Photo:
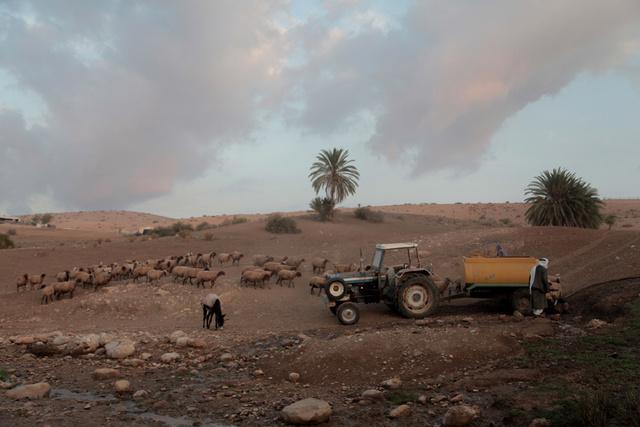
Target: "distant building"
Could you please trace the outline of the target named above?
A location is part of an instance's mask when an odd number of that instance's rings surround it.
[[[0,215],[0,223],[8,222],[13,223],[18,223],[20,222],[20,218],[7,216]]]

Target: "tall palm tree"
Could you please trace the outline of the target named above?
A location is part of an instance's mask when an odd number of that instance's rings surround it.
[[[598,228],[603,220],[600,210],[604,204],[598,196],[597,190],[571,172],[565,169],[558,168],[551,171],[545,171],[531,182],[524,193],[529,196],[524,200],[529,206],[526,212],[526,219],[531,225],[546,226],[564,226],[586,228]]]
[[[355,194],[358,185],[359,173],[352,160],[348,158],[349,154],[349,150],[333,148],[332,150],[321,150],[311,167],[309,176],[314,190],[317,194],[324,188],[327,198],[331,200],[335,204],[342,202],[347,196]]]

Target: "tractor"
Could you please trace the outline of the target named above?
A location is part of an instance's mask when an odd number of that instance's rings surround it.
[[[433,274],[430,268],[421,267],[417,244],[413,243],[376,244],[372,263],[356,272],[329,275],[325,288],[325,296],[330,310],[338,318],[339,322],[345,325],[352,325],[358,322],[359,316],[358,303],[384,303],[393,310],[408,318],[423,318],[431,314],[437,309],[440,292],[433,279]],[[385,264],[390,257],[390,252],[397,253],[406,251],[407,262],[399,264]]]

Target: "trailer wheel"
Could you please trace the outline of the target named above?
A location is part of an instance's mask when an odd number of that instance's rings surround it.
[[[341,324],[346,325],[352,325],[357,323],[359,319],[359,310],[356,304],[348,302],[339,305],[337,310],[336,315]]]
[[[340,281],[333,281],[335,282],[328,283],[325,287],[325,292],[328,298],[333,301],[337,301],[341,299],[346,293],[346,287],[344,283]]]
[[[438,290],[436,286],[430,278],[423,276],[417,276],[408,279],[399,289],[397,297],[397,309],[404,317],[411,318],[423,318],[433,313],[437,309],[438,303]]]
[[[528,289],[520,289],[513,292],[511,297],[512,309],[526,315],[532,313],[531,297]]]

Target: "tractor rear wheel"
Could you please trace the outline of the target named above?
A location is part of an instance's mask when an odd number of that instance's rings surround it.
[[[511,297],[512,309],[526,315],[532,313],[531,297],[528,289],[520,289],[513,292]]]
[[[337,310],[336,315],[341,324],[346,325],[352,325],[357,323],[359,319],[359,310],[356,304],[348,302],[340,304]]]
[[[439,300],[439,293],[437,287],[430,278],[421,275],[410,278],[400,286],[397,296],[397,309],[404,317],[411,318],[423,318],[433,313],[437,308]]]

